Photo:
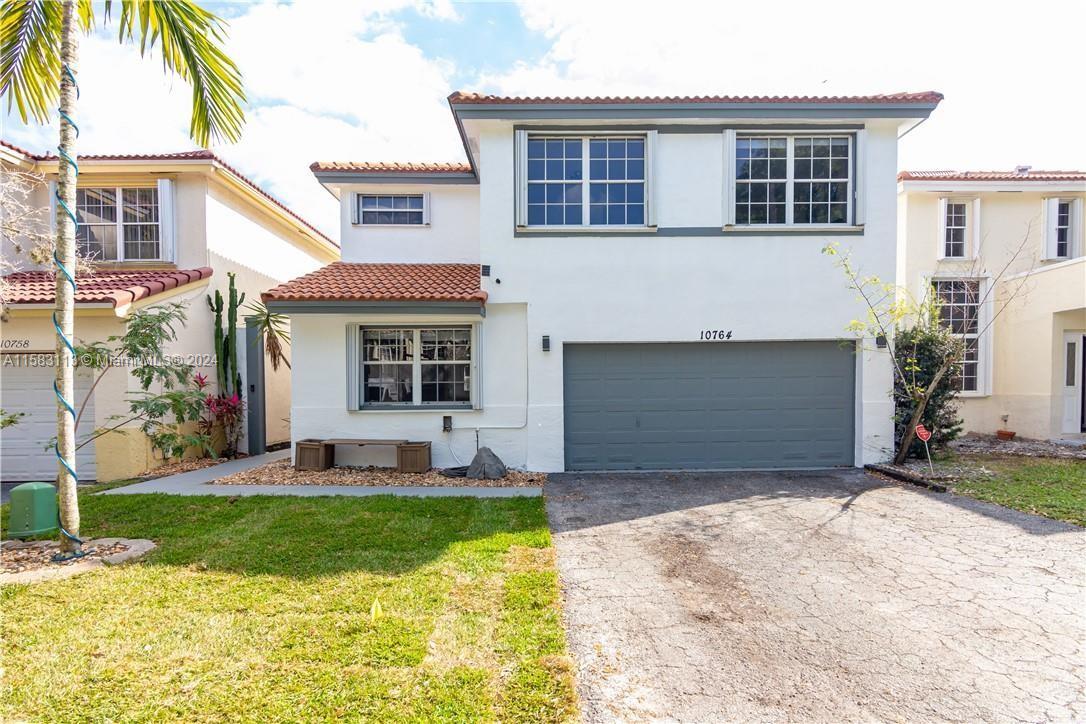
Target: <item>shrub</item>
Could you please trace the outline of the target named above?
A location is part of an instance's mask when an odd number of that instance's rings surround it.
[[[940,367],[948,357],[955,360],[936,386],[921,417],[922,424],[933,432],[929,445],[933,450],[944,447],[961,433],[962,420],[958,417],[957,396],[960,389],[961,360],[963,352],[963,342],[940,325],[920,323],[907,328],[900,328],[896,331],[894,350],[898,364],[912,384],[921,387],[934,377]],[[895,410],[895,449],[899,449],[914,411],[916,403],[901,379],[895,376],[894,394]],[[924,456],[924,444],[915,437],[909,450],[909,456]]]

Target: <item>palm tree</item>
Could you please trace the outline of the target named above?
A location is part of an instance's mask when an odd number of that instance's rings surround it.
[[[77,150],[78,128],[74,122],[78,92],[76,79],[79,33],[88,34],[94,27],[95,9],[91,0],[4,0],[0,5],[0,92],[8,98],[9,109],[14,105],[25,123],[30,118],[46,124],[57,101],[60,120],[56,223],[56,299],[53,320],[57,334],[56,365],[58,487],[60,495],[61,541],[66,551],[78,550],[79,512],[76,492],[73,335],[74,319]],[[130,41],[138,36],[141,54],[147,54],[159,42],[164,68],[191,84],[193,93],[190,132],[195,142],[206,147],[211,139],[238,140],[244,120],[241,75],[234,62],[223,52],[224,21],[189,0],[120,0],[119,41]],[[108,23],[113,2],[105,0],[104,19]]]

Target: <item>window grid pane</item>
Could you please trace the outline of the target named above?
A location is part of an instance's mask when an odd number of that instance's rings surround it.
[[[406,329],[375,329],[363,330],[361,336],[362,380],[360,400],[362,404],[396,404],[408,406],[414,404],[414,379],[421,379],[419,394],[421,404],[469,404],[471,400],[471,327],[458,328]],[[416,332],[418,336],[418,348],[416,351]]]
[[[978,391],[979,348],[980,282],[975,280],[934,280],[933,289],[939,305],[939,322],[965,341],[964,357],[961,361],[962,371],[957,382],[963,391]]]
[[[1056,257],[1065,257],[1069,256],[1069,244],[1071,224],[1071,203],[1068,201],[1060,201],[1057,205],[1056,236]]]
[[[528,142],[528,225],[547,226],[581,225],[583,221],[582,204],[582,186],[583,174],[582,141],[578,138],[532,137]]]
[[[115,188],[77,188],[77,220],[76,239],[80,255],[95,261],[114,261],[118,259],[117,238],[117,198]]]
[[[741,137],[736,139],[736,223],[740,225],[786,224],[788,139],[781,137]]]
[[[848,196],[850,169],[849,137],[795,137],[793,166],[794,184],[793,221],[797,224],[839,224],[848,222]]]
[[[967,212],[965,203],[949,202],[946,205],[944,252],[944,257],[965,257],[965,241]]]
[[[645,163],[645,141],[643,137],[607,138],[589,138],[589,225],[643,225],[645,221],[644,207]]]
[[[359,196],[360,220],[363,225],[424,225],[424,197],[420,193],[411,195],[363,195]]]

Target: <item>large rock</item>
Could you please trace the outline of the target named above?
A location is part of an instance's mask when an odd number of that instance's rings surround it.
[[[505,477],[507,473],[507,468],[497,455],[489,447],[481,447],[467,469],[467,477],[473,479],[500,479]]]

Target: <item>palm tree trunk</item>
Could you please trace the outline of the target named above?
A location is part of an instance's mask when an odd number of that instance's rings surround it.
[[[56,342],[55,382],[61,396],[74,406],[74,357],[61,334],[69,340],[74,340],[74,290],[63,271],[56,269],[55,299],[55,319],[60,328]],[[65,153],[75,160],[76,129],[63,117],[75,118],[76,88],[70,77],[62,72],[60,96],[60,141],[61,159],[58,164],[58,191],[60,198],[73,212],[76,208],[76,169],[64,160]],[[79,536],[80,521],[75,478],[58,459],[58,483],[61,525],[73,536]],[[75,271],[75,224],[61,204],[56,205],[56,252],[59,262],[74,275]],[[57,437],[59,454],[75,469],[76,438],[74,417],[59,399],[57,405]],[[74,24],[74,0],[65,0],[62,31],[61,65],[74,69],[78,53],[78,40]],[[75,543],[62,535],[60,544],[65,551],[74,549]]]

